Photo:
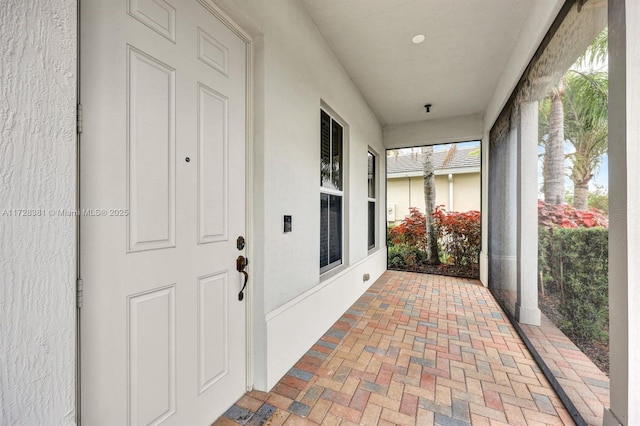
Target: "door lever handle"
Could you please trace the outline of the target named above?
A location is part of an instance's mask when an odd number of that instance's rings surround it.
[[[240,271],[244,276],[244,283],[242,288],[238,295],[238,300],[241,301],[244,299],[244,291],[246,287],[248,280],[248,273],[245,271]]]
[[[244,282],[241,290],[238,295],[238,300],[241,301],[244,299],[244,291],[246,287],[249,278],[248,274],[245,269],[248,263],[248,259],[241,255],[236,259],[236,265],[237,271],[244,275]]]

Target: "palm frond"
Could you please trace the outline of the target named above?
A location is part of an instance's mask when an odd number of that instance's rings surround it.
[[[579,68],[583,69],[586,68],[592,68],[598,65],[606,63],[608,59],[608,28],[605,27],[583,54],[578,58],[575,65]]]

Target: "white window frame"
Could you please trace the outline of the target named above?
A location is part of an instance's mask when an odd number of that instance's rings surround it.
[[[376,151],[375,151],[370,147],[368,147],[367,154],[367,247],[369,253],[377,249],[378,247],[378,239],[379,231],[378,233],[379,216],[378,207],[379,181],[378,177],[379,161],[379,157]],[[373,156],[374,171],[373,169],[374,196],[372,199],[369,195],[368,177],[368,165],[369,155]],[[374,219],[373,224],[369,224],[369,203],[374,202]],[[369,246],[369,238],[370,226],[374,226],[374,237],[373,246]]]
[[[332,123],[334,122],[342,127],[342,134],[341,183],[341,190],[324,186],[320,182],[320,197],[323,194],[341,196],[341,258],[320,268],[320,275],[324,274],[346,264],[346,254],[345,250],[346,246],[346,206],[347,166],[346,168],[347,158],[348,132],[348,125],[341,119],[329,108],[323,104],[320,109],[321,111],[320,117],[323,112],[329,116]],[[333,132],[330,130],[330,147],[333,148]],[[320,138],[320,146],[323,141]],[[330,246],[330,240],[326,243]]]

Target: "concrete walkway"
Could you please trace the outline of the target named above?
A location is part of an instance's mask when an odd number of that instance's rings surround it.
[[[248,393],[224,414],[214,425],[309,425],[313,424],[342,425],[470,425],[551,425],[574,424],[571,418],[489,291],[476,281],[456,278],[388,271],[373,285],[296,364],[269,393],[254,391]]]

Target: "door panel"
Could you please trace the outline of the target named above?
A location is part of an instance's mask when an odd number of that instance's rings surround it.
[[[201,28],[198,28],[198,58],[211,67],[225,76],[228,76],[228,56],[229,52],[227,47]]]
[[[224,272],[199,278],[198,309],[198,365],[199,393],[204,392],[227,374],[229,370],[229,355],[228,314],[229,308],[228,303],[229,299],[228,278],[228,273]]]
[[[128,52],[127,146],[128,172],[128,209],[129,251],[136,251],[170,247],[175,247],[175,119],[175,70],[131,46],[127,46]]]
[[[131,16],[174,43],[176,42],[175,36],[176,30],[176,10],[170,4],[163,0],[128,0],[128,13]]]
[[[198,203],[198,234],[200,243],[228,240],[227,222],[228,208],[228,137],[228,98],[203,85],[199,85],[198,136]]]
[[[209,424],[244,394],[246,381],[246,304],[237,300],[242,277],[235,269],[235,258],[245,252],[236,248],[235,238],[245,234],[245,181],[246,43],[196,1],[131,0],[118,4],[101,0],[81,0],[81,99],[84,109],[84,126],[81,142],[81,208],[103,210],[104,214],[81,217],[81,275],[84,281],[84,304],[81,313],[81,364],[82,422],[86,425]]]
[[[130,398],[130,424],[149,424],[158,423],[174,414],[176,410],[176,342],[175,285],[128,297],[128,327]]]

